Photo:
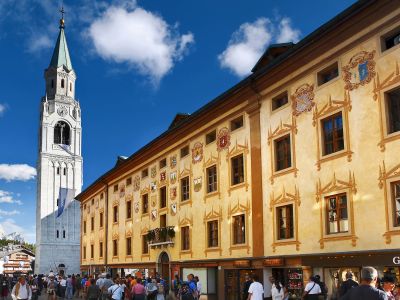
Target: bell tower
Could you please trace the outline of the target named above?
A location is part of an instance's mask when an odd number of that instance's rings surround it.
[[[82,136],[80,103],[75,98],[75,89],[76,75],[72,65],[65,34],[64,9],[60,20],[59,33],[50,63],[44,73],[45,85],[45,96],[41,98],[40,112],[39,143],[37,169],[38,176],[37,187],[36,226],[36,251],[35,274],[48,274],[51,270],[55,272],[62,270],[67,274],[80,273],[80,205],[73,197],[82,191],[82,169],[81,142]]]

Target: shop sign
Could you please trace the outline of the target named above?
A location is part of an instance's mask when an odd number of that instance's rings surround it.
[[[396,265],[400,265],[400,256],[397,256],[393,257],[393,263]]]
[[[284,260],[281,258],[273,258],[269,259],[264,259],[263,264],[265,266],[283,266],[284,264]]]
[[[242,267],[240,268],[250,267],[250,261],[246,260],[240,260],[238,261],[234,261],[233,265],[236,267]]]

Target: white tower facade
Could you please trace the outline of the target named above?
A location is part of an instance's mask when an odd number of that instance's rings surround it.
[[[83,175],[82,170],[81,141],[82,137],[81,120],[81,114],[79,102],[75,98],[75,87],[76,75],[73,69],[67,45],[64,29],[64,20],[60,19],[60,31],[50,64],[44,74],[46,85],[46,96],[42,98],[40,109],[39,147],[37,168],[38,177],[37,188],[36,229],[36,247],[35,274],[48,274],[50,270],[55,272],[64,269],[66,274],[75,274],[80,273],[80,206],[78,201],[73,200],[74,196],[81,192]]]

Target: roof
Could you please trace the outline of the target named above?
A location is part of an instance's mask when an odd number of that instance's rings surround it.
[[[251,71],[254,72],[258,71],[258,70],[267,65],[272,61],[285,52],[294,46],[294,43],[291,42],[289,43],[271,44],[257,62]]]
[[[171,129],[175,127],[181,123],[183,121],[191,115],[187,113],[177,113],[173,120],[168,128],[169,129]]]
[[[51,61],[49,67],[52,67],[57,68],[61,66],[65,66],[69,72],[70,71],[72,70],[72,63],[70,57],[63,25],[61,26],[60,27],[60,31],[57,40],[56,45],[54,49]]]

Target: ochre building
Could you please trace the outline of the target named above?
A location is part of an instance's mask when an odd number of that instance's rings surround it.
[[[81,251],[81,269],[93,273],[109,270],[120,274],[136,271],[151,275],[157,272],[170,279],[177,274],[184,279],[189,272],[199,275],[209,299],[239,299],[245,274],[258,273],[263,279],[266,296],[270,295],[269,276],[274,275],[287,285],[293,295],[300,294],[310,274],[319,274],[328,287],[330,294],[334,294],[347,271],[352,269],[357,279],[362,265],[373,265],[382,273],[391,273],[399,278],[400,257],[400,2],[391,0],[359,1],[296,44],[271,45],[253,69],[251,75],[191,115],[177,115],[168,130],[128,158],[120,158],[114,168],[101,176],[78,196],[82,208]]]

